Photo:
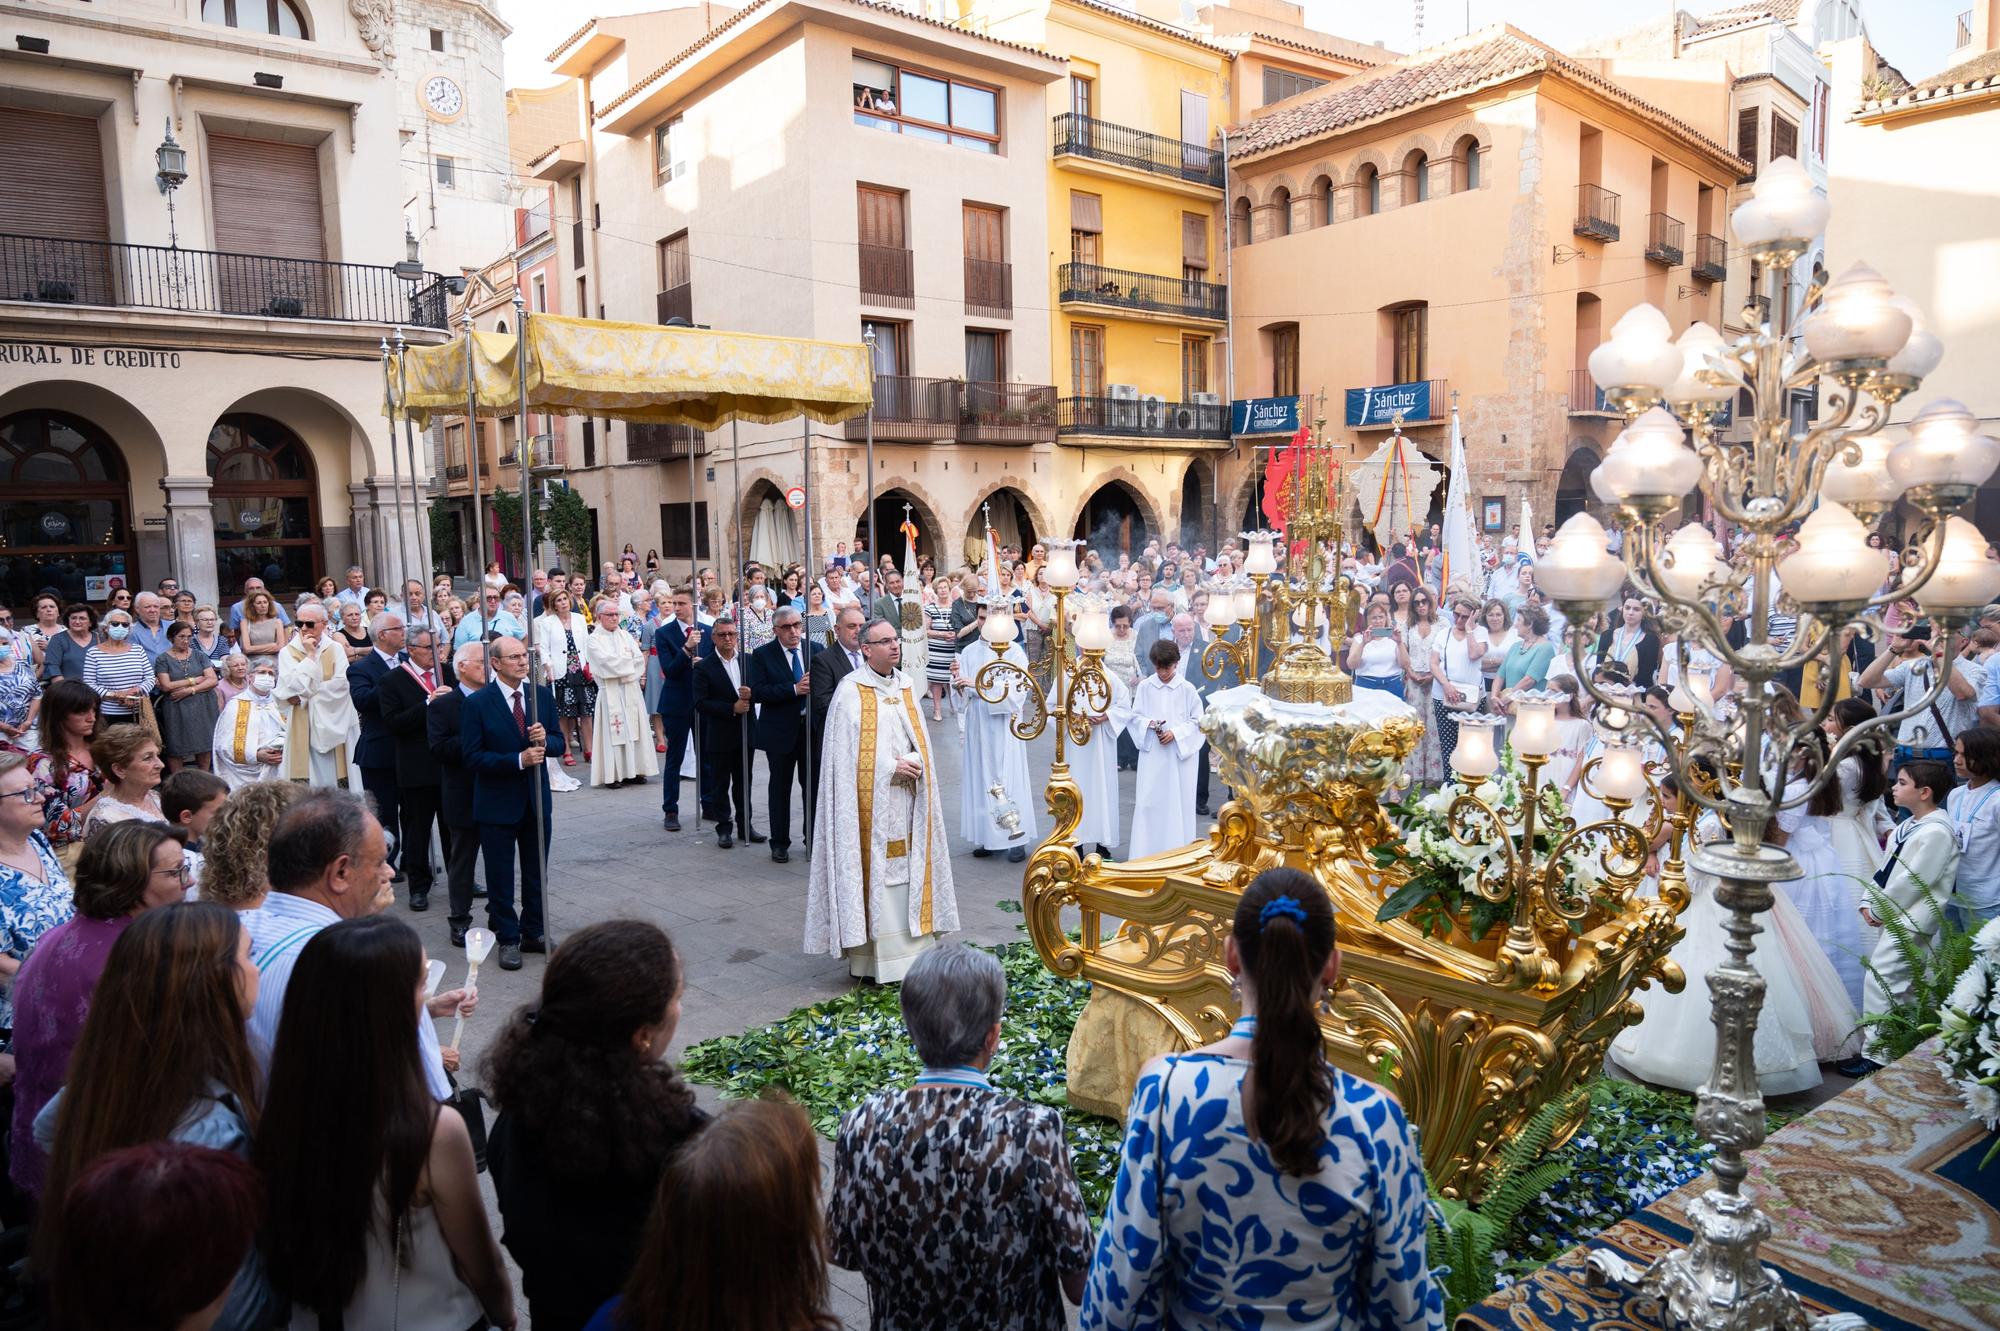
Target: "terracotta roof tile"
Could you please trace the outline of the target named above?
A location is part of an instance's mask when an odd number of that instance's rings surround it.
[[[1764,0],[1764,2],[1739,5],[1698,17],[1688,36],[1706,36],[1726,29],[1768,20],[1776,20],[1787,25],[1796,22],[1800,8],[1800,0]]]
[[[1366,47],[1359,43],[1343,43],[1348,49],[1336,51],[1261,31],[1252,31],[1247,35],[1257,40],[1315,55],[1365,66],[1378,67],[1398,57],[1385,49]]]
[[[1232,145],[1231,157],[1239,160],[1307,139],[1320,137],[1413,108],[1536,72],[1555,73],[1630,107],[1704,153],[1737,160],[1723,146],[1545,44],[1512,27],[1501,27],[1480,32],[1449,46],[1406,56],[1381,68],[1332,84],[1323,93],[1245,125]]]
[[[1183,28],[1161,22],[1142,15],[1133,10],[1102,0],[1065,0],[1071,5],[1119,19],[1143,28],[1181,39],[1209,51],[1234,59],[1234,53],[1214,44],[1208,37]]]
[[[1889,95],[1866,102],[1864,111],[1904,108],[1929,102],[1949,100],[1965,93],[1989,93],[2000,89],[2000,48],[1981,53],[1911,85],[1892,66],[1881,64],[1878,70]],[[1895,80],[1888,80],[1887,74],[1895,74]]]

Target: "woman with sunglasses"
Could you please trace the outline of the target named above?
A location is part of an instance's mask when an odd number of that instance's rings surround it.
[[[43,800],[48,792],[36,781],[28,757],[16,752],[0,752],[0,974],[10,986],[23,958],[39,937],[68,918],[72,911],[70,881],[43,830]],[[14,1019],[8,993],[0,987],[0,1024],[11,1028]]]

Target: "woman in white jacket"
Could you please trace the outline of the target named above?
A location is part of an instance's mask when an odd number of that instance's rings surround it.
[[[588,621],[576,610],[567,589],[552,586],[545,599],[545,612],[534,621],[534,644],[544,679],[555,696],[557,714],[566,746],[562,762],[564,767],[574,766],[579,751],[588,762],[593,748],[592,720],[598,692],[585,656],[590,629]]]
[[[659,771],[644,692],[646,655],[631,634],[620,625],[621,609],[615,597],[601,595],[591,606],[596,623],[588,638],[587,659],[599,692],[593,722],[591,785],[613,787],[642,783]]]

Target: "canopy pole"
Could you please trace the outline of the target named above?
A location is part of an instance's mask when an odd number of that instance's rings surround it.
[[[696,434],[705,441],[706,432],[695,427],[688,427],[687,446],[689,496],[687,503],[690,572],[688,582],[691,597],[698,613],[701,605],[701,590],[698,580],[698,539],[700,532],[697,522],[696,490],[697,460]]]
[[[528,385],[526,333],[528,318],[524,296],[517,283],[513,300],[517,337],[516,353],[518,394],[517,461],[522,511],[523,571],[532,568],[534,503],[531,460],[533,452],[528,442]],[[546,758],[542,770],[535,773],[530,783],[535,844],[543,901],[543,937],[553,947],[554,933],[550,925],[550,895],[548,877]],[[531,621],[525,630],[523,646],[528,658],[526,717],[530,729],[538,723],[538,674]]]
[[[870,596],[873,596],[880,555],[876,529],[875,498],[876,474],[874,454],[874,394],[871,390],[866,423],[866,458],[867,482],[865,487],[868,537],[869,580]],[[875,351],[877,342],[874,326],[870,324],[864,327],[863,340],[867,349],[871,381],[877,370]],[[865,619],[872,616],[872,601],[863,606]]]
[[[491,638],[491,616],[486,615],[483,599],[487,544],[482,495],[481,443],[478,432],[476,372],[474,361],[473,322],[468,295],[462,326],[466,347],[467,404],[466,417],[467,462],[474,533],[473,544],[476,564],[473,575],[474,593],[482,620],[482,641]]]
[[[407,580],[410,567],[407,536],[403,520],[401,473],[397,444],[395,401],[392,394],[388,445],[392,474],[391,520],[396,525],[398,550],[402,580]],[[389,344],[386,337],[383,341],[385,393],[390,389],[389,366]],[[394,597],[389,598],[389,604],[402,607],[400,613],[408,617],[400,580]],[[402,329],[399,324],[396,328],[395,349],[399,364],[405,347]]]
[[[422,575],[421,581],[428,609],[431,589],[430,585],[435,569],[429,538],[429,524],[424,517],[418,486],[419,473],[414,426],[407,408],[407,365],[399,327],[398,382],[398,398],[403,404],[404,437],[411,479],[411,500],[412,520],[416,527],[415,538]]]
[[[817,579],[814,573],[813,547],[811,457],[810,441],[811,427],[809,419],[802,413],[800,419],[802,430],[803,467],[801,487],[805,500],[802,510],[804,517],[804,565],[801,590],[803,603],[800,607],[803,627],[810,627],[805,622],[809,617],[810,591]],[[803,761],[806,792],[804,830],[805,840],[811,844],[814,834],[814,815],[816,807],[813,765],[814,755],[812,742],[813,720],[813,695],[809,688],[807,714],[808,732]],[[809,670],[820,645],[807,638],[806,662]]]
[[[732,474],[734,494],[733,505],[733,515],[735,532],[734,549],[735,564],[736,600],[740,608],[747,593],[746,582],[744,541],[742,518],[742,497],[740,467],[740,429],[738,421],[733,416],[731,421],[732,443]]]

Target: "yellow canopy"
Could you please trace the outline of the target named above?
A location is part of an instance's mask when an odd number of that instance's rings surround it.
[[[830,425],[865,413],[872,399],[872,379],[864,345],[545,315],[527,319],[528,411],[715,429],[732,420],[772,424],[804,415]],[[404,354],[408,415],[422,428],[438,415],[464,415],[467,403],[465,334],[442,345],[407,348]],[[511,333],[474,332],[472,362],[479,415],[504,416],[518,412],[517,337]]]

